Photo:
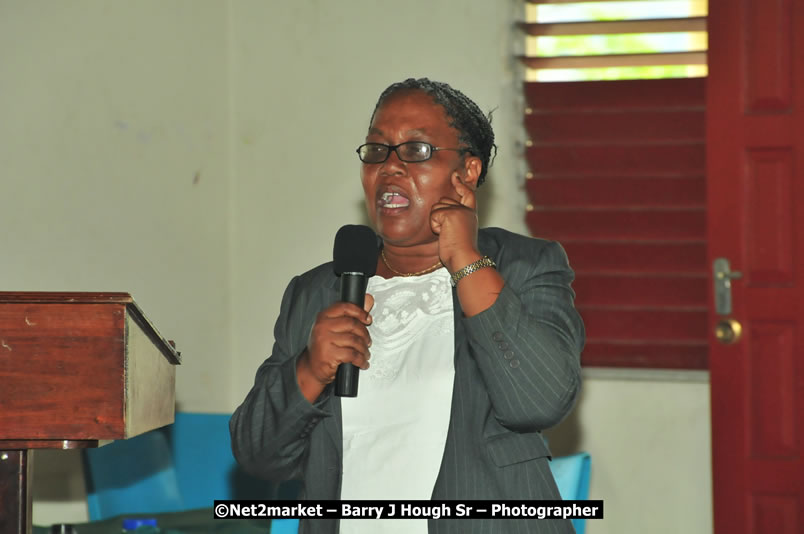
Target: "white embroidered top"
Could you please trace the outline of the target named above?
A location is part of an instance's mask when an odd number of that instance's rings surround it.
[[[374,296],[373,323],[368,328],[372,339],[370,369],[360,372],[357,398],[341,398],[343,420],[343,475],[341,500],[430,500],[443,456],[450,416],[454,374],[454,324],[452,290],[448,271],[443,268],[427,275],[386,279],[375,276],[369,280],[367,292]],[[341,534],[373,533],[427,533],[427,520],[373,520],[341,519]]]

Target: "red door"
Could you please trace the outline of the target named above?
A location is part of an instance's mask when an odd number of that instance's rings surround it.
[[[709,266],[718,258],[729,260],[732,271],[739,271],[743,276],[731,279],[724,275],[710,283],[710,354],[714,505],[715,534],[804,534],[804,0],[709,0],[709,74],[707,84],[707,184]],[[729,344],[730,319],[742,325],[742,336]],[[715,328],[720,323],[724,340],[716,339]],[[727,310],[729,288],[734,309]],[[716,297],[720,299],[720,314],[714,305]]]

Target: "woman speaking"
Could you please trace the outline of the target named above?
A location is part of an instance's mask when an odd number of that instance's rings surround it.
[[[548,465],[550,453],[540,433],[563,419],[572,408],[580,387],[579,357],[584,341],[583,324],[573,305],[572,273],[563,249],[555,242],[521,236],[496,228],[478,229],[476,189],[483,183],[496,148],[490,122],[473,101],[449,85],[424,79],[409,79],[386,88],[376,104],[364,144],[357,148],[367,213],[383,244],[374,276],[369,280],[364,308],[337,300],[338,279],[330,262],[292,279],[285,293],[276,325],[272,355],[258,369],[254,386],[230,422],[234,455],[249,472],[273,480],[301,479],[303,499],[452,500],[535,500],[560,498]],[[444,519],[386,521],[317,519],[301,520],[301,533],[572,533],[570,520]],[[344,362],[360,367],[360,392],[354,399],[332,394],[337,369]]]

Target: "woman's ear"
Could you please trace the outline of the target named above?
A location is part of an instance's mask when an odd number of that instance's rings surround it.
[[[462,182],[473,190],[476,190],[479,177],[482,171],[482,160],[478,157],[472,156],[465,157],[464,165],[459,177]]]

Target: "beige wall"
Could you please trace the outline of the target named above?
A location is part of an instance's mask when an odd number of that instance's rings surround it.
[[[280,297],[290,277],[330,258],[333,236],[339,225],[364,221],[355,147],[362,141],[377,95],[385,86],[404,77],[425,75],[453,83],[494,114],[500,154],[480,195],[482,223],[524,231],[518,65],[511,58],[521,38],[512,26],[523,8],[519,0],[386,1],[170,0],[47,2],[43,0],[0,0],[0,212],[3,290],[102,290],[131,292],[163,333],[177,341],[185,360],[178,372],[178,403],[183,410],[230,412],[251,386],[254,370],[269,352]],[[652,532],[711,533],[708,386],[703,376],[587,375],[584,394],[575,413],[549,436],[559,455],[584,448],[593,454],[592,497],[606,500],[606,520],[588,524],[589,534]],[[39,524],[86,519],[79,456],[61,451],[37,455],[34,520]]]
[[[231,392],[220,383],[229,376],[229,314],[228,207],[229,184],[226,7],[216,1],[72,2],[5,0],[0,3],[0,211],[3,290],[129,291],[165,336],[176,341],[187,358],[177,377],[179,405],[211,411],[227,404]]]
[[[581,397],[576,408],[564,422],[546,433],[555,455],[560,456],[580,451],[590,451],[592,459],[590,498],[604,500],[605,520],[589,522],[586,531],[591,534],[611,534],[648,532],[652,534],[712,533],[712,519],[709,398],[708,374],[704,372],[686,372],[586,369]]]
[[[129,291],[165,336],[176,341],[185,358],[177,374],[177,402],[183,410],[226,410],[230,403],[230,362],[229,183],[227,57],[226,5],[212,0],[78,1],[0,0],[0,277],[2,290]],[[85,505],[64,503],[82,499],[83,488],[78,455],[69,453],[39,453],[35,490],[37,501],[34,518],[41,523],[86,517]]]

